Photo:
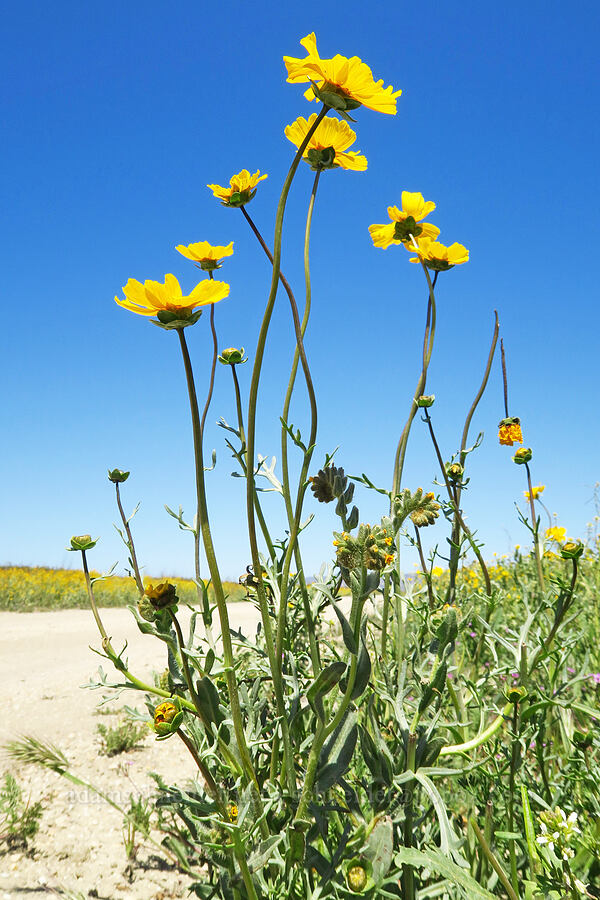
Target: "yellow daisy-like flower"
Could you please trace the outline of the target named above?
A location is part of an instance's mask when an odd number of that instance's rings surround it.
[[[157,724],[170,723],[175,717],[178,711],[174,704],[168,700],[156,706],[154,714],[154,723]]]
[[[185,257],[199,264],[203,270],[211,271],[220,267],[220,263],[224,257],[233,256],[233,240],[228,246],[214,246],[205,241],[184,245],[177,245],[175,249]]]
[[[308,51],[308,56],[303,59],[284,56],[283,61],[288,71],[288,83],[302,83],[311,82],[315,84],[319,93],[319,97],[323,102],[339,111],[354,109],[361,105],[373,110],[389,114],[396,114],[396,101],[402,90],[394,91],[392,86],[383,87],[383,80],[375,81],[370,68],[358,57],[347,58],[338,54],[330,59],[323,59],[318,55],[315,33],[310,33],[299,42]],[[306,99],[313,100],[317,96],[311,86],[305,93]]]
[[[368,228],[375,247],[386,249],[392,244],[398,244],[425,237],[435,240],[440,235],[440,230],[436,226],[421,221],[437,207],[433,201],[425,201],[421,192],[413,192],[403,191],[401,196],[402,208],[395,206],[388,207],[388,212],[391,222],[382,224],[373,224]]]
[[[243,206],[253,198],[256,192],[256,188],[259,182],[267,178],[267,174],[261,175],[259,169],[252,175],[248,170],[244,169],[230,178],[230,187],[224,187],[214,184],[208,184],[207,187],[212,190],[214,196],[221,200],[223,206],[238,207]]]
[[[146,280],[144,284],[131,277],[123,288],[125,301],[115,295],[115,301],[124,308],[143,316],[158,316],[162,313],[175,314],[177,318],[186,319],[199,307],[215,303],[228,296],[230,288],[227,283],[215,280],[204,280],[193,289],[189,295],[183,295],[178,279],[173,274],[166,274],[164,284],[158,281]]]
[[[356,134],[345,121],[332,117],[324,117],[311,137],[302,156],[316,169],[337,167],[357,171],[365,171],[367,167],[367,159],[357,151],[346,152],[356,139]],[[317,113],[313,113],[309,118],[299,117],[284,129],[284,134],[298,149],[317,118]]]
[[[522,431],[519,418],[517,417],[509,417],[500,421],[498,436],[500,445],[513,446],[514,443],[523,443]]]
[[[545,535],[546,540],[553,541],[558,543],[562,543],[566,538],[566,528],[559,526],[552,526],[546,530]]]
[[[545,487],[544,485],[533,486],[532,491],[533,498],[534,500],[538,499],[539,495],[544,491]],[[530,499],[530,495],[529,491],[525,491],[524,494],[526,500],[529,501]]]
[[[430,269],[437,271],[445,271],[456,265],[466,263],[469,259],[469,252],[463,245],[455,242],[449,247],[427,237],[423,237],[417,241],[417,248],[407,245],[407,249],[418,254],[409,261],[415,263],[423,262]]]

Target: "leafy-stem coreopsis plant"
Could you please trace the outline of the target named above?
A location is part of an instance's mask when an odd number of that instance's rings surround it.
[[[400,205],[388,207],[389,221],[368,228],[375,248],[398,247],[424,279],[425,319],[420,369],[391,465],[389,487],[377,487],[367,474],[351,478],[327,451],[317,464],[318,406],[304,339],[311,310],[310,237],[319,183],[331,168],[364,174],[368,161],[355,149],[351,113],[365,108],[393,115],[400,92],[378,80],[358,57],[320,58],[313,33],[302,40],[305,58],[284,57],[289,83],[308,85],[305,96],[322,107],[285,128],[285,135],[297,149],[282,187],[271,248],[247,209],[266,175],[242,169],[226,186],[208,185],[226,209],[239,209],[271,266],[271,282],[254,352],[219,345],[217,304],[229,296],[230,285],[215,276],[234,249],[201,241],[176,247],[207,276],[186,296],[172,273],[162,281],[129,279],[117,303],[176,336],[183,365],[193,430],[197,508],[193,523],[168,510],[194,537],[197,598],[184,634],[177,584],[143,585],[131,524],[119,497],[128,472],[110,470],[139,602],[131,608],[141,632],[157,640],[157,669],[165,670],[150,684],[139,679],[104,628],[86,558],[96,542],[88,534],[72,538],[71,549],[81,553],[89,598],[102,640],[101,652],[119,674],[115,682],[102,672],[102,686],[143,694],[157,741],[181,740],[195,763],[198,775],[193,785],[168,785],[157,778],[159,815],[171,822],[165,844],[191,875],[196,897],[234,899],[349,897],[574,897],[598,895],[598,740],[591,723],[597,714],[596,685],[589,672],[593,651],[577,606],[579,567],[596,566],[598,550],[550,533],[543,543],[530,469],[533,450],[518,448],[513,460],[526,469],[529,510],[520,517],[532,534],[532,551],[502,569],[489,565],[463,507],[470,458],[484,435],[471,436],[471,425],[492,370],[500,327],[496,314],[489,349],[455,447],[443,448],[436,432],[434,395],[426,393],[436,334],[438,286],[470,256],[462,243],[441,244],[439,229],[428,220],[436,205],[418,192],[402,191]],[[229,368],[237,423],[220,422],[246,488],[245,516],[250,552],[244,588],[260,611],[261,626],[254,639],[232,631],[207,498],[204,434],[216,377]],[[273,312],[281,285],[291,312],[296,347],[281,399],[281,470],[256,453],[260,383]],[[315,173],[306,212],[303,303],[280,269],[286,204],[298,166],[305,161]],[[313,580],[304,567],[302,551],[307,502],[333,504],[340,524],[333,536],[335,555]],[[438,473],[431,491],[404,484],[404,468],[413,427],[426,428]],[[207,306],[213,353],[206,372],[197,380],[188,339]],[[280,496],[287,527],[284,536],[272,532],[260,496],[264,481]],[[309,421],[304,432],[290,423],[290,410],[299,375],[308,399]],[[520,419],[509,416],[506,370],[504,365],[505,405],[499,436],[502,444],[522,443]],[[382,515],[373,525],[361,520],[356,489],[379,493]],[[426,548],[422,530],[443,528],[447,524],[448,555]],[[415,578],[403,574],[400,553],[408,544],[417,550],[421,571]],[[247,396],[237,373],[252,358]],[[298,455],[298,476],[293,478],[292,453]]]

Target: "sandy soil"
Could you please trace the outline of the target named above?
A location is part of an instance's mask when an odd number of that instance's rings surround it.
[[[102,697],[102,691],[81,688],[94,675],[100,662],[88,646],[99,647],[98,634],[91,612],[82,610],[30,613],[0,612],[0,663],[2,743],[27,733],[57,745],[71,762],[73,773],[91,782],[126,807],[130,794],[150,796],[154,785],[146,773],[157,770],[167,781],[183,783],[194,775],[194,764],[180,741],[155,742],[149,732],[142,749],[109,758],[99,754],[98,723],[115,724],[119,717],[98,715],[96,708]],[[0,853],[0,900],[16,900],[43,894],[102,898],[106,900],[163,900],[186,896],[188,879],[171,868],[161,869],[151,846],[141,846],[133,872],[128,873],[121,830],[122,816],[97,796],[44,769],[16,764],[0,751],[0,774],[7,770],[13,773],[32,802],[42,800],[44,808],[40,829],[30,852]],[[128,610],[103,609],[102,617],[117,651],[127,639],[130,669],[142,678],[149,679],[153,670],[164,671],[167,653],[162,643],[141,634]],[[259,615],[250,603],[237,603],[230,606],[231,626],[253,635]],[[109,705],[112,709],[135,704],[135,696],[130,691]],[[141,711],[144,707],[141,695],[136,706]]]

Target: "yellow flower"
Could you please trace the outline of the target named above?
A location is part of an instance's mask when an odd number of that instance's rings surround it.
[[[449,246],[444,245],[425,236],[417,241],[418,248],[406,247],[419,255],[411,258],[411,262],[418,263],[422,261],[428,268],[437,271],[445,271],[458,264],[466,263],[469,259],[469,252],[463,245],[456,242]]]
[[[144,316],[152,316],[165,312],[176,314],[182,318],[189,317],[197,307],[215,303],[228,296],[230,288],[227,283],[208,279],[201,282],[189,294],[184,296],[177,278],[171,274],[166,274],[164,284],[158,281],[146,280],[143,284],[131,277],[123,288],[126,300],[122,300],[115,296],[115,301],[124,308]]]
[[[156,706],[154,714],[154,721],[155,725],[158,724],[170,723],[175,717],[178,711],[174,704],[168,700]]]
[[[400,90],[394,92],[391,86],[383,88],[383,79],[375,82],[371,69],[356,56],[347,58],[338,54],[330,59],[321,59],[318,53],[315,34],[311,33],[299,42],[308,51],[308,56],[303,59],[284,56],[283,61],[288,71],[288,83],[315,83],[321,99],[329,106],[342,111],[363,105],[372,110],[390,114],[396,114],[396,100],[401,94]],[[305,93],[306,99],[313,100],[317,96],[311,86]]]
[[[498,436],[500,445],[512,446],[515,442],[523,444],[522,432],[519,417],[509,417],[499,422],[499,431]]]
[[[177,245],[175,249],[185,257],[200,264],[201,269],[211,271],[220,267],[220,263],[224,257],[233,256],[233,240],[228,246],[212,246],[207,240],[186,245]]]
[[[254,197],[258,183],[268,177],[267,174],[261,176],[259,169],[252,175],[248,170],[244,169],[242,171],[232,176],[230,180],[230,187],[223,187],[216,184],[208,184],[207,187],[212,190],[214,196],[221,200],[223,206],[239,207],[245,205]]]
[[[546,530],[545,535],[546,539],[550,541],[554,541],[558,543],[562,543],[566,538],[566,527],[553,526]]]
[[[532,487],[532,494],[534,500],[538,499],[539,495],[544,491],[545,487],[544,485],[540,485]],[[530,495],[529,491],[525,491],[524,494],[526,500],[530,501]]]
[[[368,228],[375,247],[385,249],[392,244],[399,244],[405,242],[412,242],[410,237],[419,238],[427,237],[435,240],[441,232],[436,226],[429,223],[423,223],[422,220],[435,209],[435,203],[431,201],[425,201],[421,192],[413,192],[403,191],[401,196],[402,202],[402,209],[395,206],[388,207],[388,212],[391,222],[382,224],[373,224]]]
[[[337,167],[357,171],[365,171],[367,167],[367,159],[357,151],[346,152],[356,139],[356,134],[345,121],[329,116],[323,119],[311,137],[302,156],[315,168],[328,168]],[[317,118],[317,113],[313,113],[307,120],[303,117],[298,117],[295,122],[284,129],[285,135],[298,149]]]

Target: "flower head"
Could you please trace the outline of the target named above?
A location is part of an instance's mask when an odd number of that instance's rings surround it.
[[[311,137],[304,151],[303,156],[315,169],[338,167],[356,171],[365,171],[367,167],[367,159],[357,151],[347,151],[356,139],[356,134],[346,121],[327,116],[319,124],[316,130]],[[317,118],[317,113],[313,113],[309,118],[299,117],[284,129],[285,135],[298,149]]]
[[[337,54],[332,59],[323,59],[318,55],[315,33],[310,33],[299,42],[309,54],[303,59],[284,56],[283,60],[288,71],[288,83],[312,83],[312,87],[305,92],[305,96],[309,101],[318,97],[327,105],[341,112],[363,105],[375,111],[396,115],[396,101],[402,90],[394,91],[391,86],[383,88],[383,80],[375,81],[370,68],[356,56],[349,58]]]
[[[519,417],[508,417],[501,420],[499,424],[499,443],[502,445],[512,446],[515,442],[523,444],[523,439]]]
[[[175,733],[178,729],[183,719],[183,712],[178,704],[178,700],[174,697],[174,701],[165,701],[161,703],[155,708],[154,713],[153,722],[151,726],[156,733],[159,739],[164,739]]]
[[[552,526],[546,530],[545,535],[546,540],[553,541],[560,543],[564,542],[566,538],[566,528],[559,526]]]
[[[228,296],[230,287],[227,283],[215,280],[206,280],[197,285],[189,294],[184,296],[177,278],[171,274],[166,274],[164,284],[158,281],[146,280],[144,284],[131,277],[123,288],[126,300],[122,300],[115,296],[115,301],[124,308],[143,316],[157,316],[160,323],[174,327],[183,327],[187,324],[193,324],[199,317],[199,313],[193,314],[198,307],[213,304]]]
[[[161,610],[170,607],[176,606],[178,599],[176,591],[176,587],[168,582],[163,582],[154,587],[153,584],[149,584],[144,591],[145,596],[155,610]]]
[[[214,196],[221,200],[222,206],[239,207],[244,206],[254,197],[258,183],[268,177],[267,174],[261,175],[259,169],[252,175],[248,170],[244,169],[231,177],[229,187],[223,187],[216,184],[208,184],[207,187],[212,190]]]
[[[435,225],[421,222],[436,206],[433,201],[425,201],[421,192],[413,192],[403,191],[401,196],[402,208],[395,206],[388,207],[388,212],[391,222],[382,224],[373,224],[368,228],[375,247],[386,249],[392,244],[404,243],[412,247],[412,239],[427,237],[435,240],[441,232]]]
[[[200,267],[204,270],[211,271],[220,267],[220,263],[224,257],[232,256],[233,252],[233,241],[226,246],[212,246],[207,240],[186,245],[177,245],[175,249],[188,259],[200,264]]]
[[[533,500],[538,499],[540,494],[545,490],[545,485],[539,485],[532,487],[532,492],[531,492]],[[529,501],[531,499],[529,490],[524,492],[525,499]]]
[[[437,271],[445,271],[456,265],[466,263],[469,259],[469,252],[463,245],[455,242],[448,247],[426,236],[423,236],[417,240],[417,247],[407,245],[407,248],[418,254],[409,261],[416,263],[423,262],[427,268]]]

